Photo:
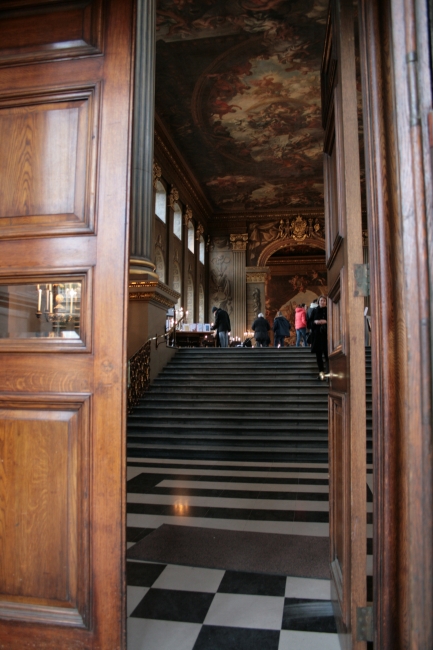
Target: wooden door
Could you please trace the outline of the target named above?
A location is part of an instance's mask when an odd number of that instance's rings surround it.
[[[2,3],[0,11],[0,510],[0,649],[88,649],[113,650],[124,647],[124,602],[125,332],[125,292],[127,255],[131,70],[133,13],[130,0],[74,0],[50,2],[23,0]]]
[[[322,93],[325,140],[324,156],[327,257],[329,294],[328,307],[328,328],[330,363],[329,420],[330,475],[330,515],[331,569],[335,600],[339,614],[339,628],[343,648],[365,648],[365,643],[356,641],[356,626],[357,608],[366,606],[366,415],[365,392],[364,307],[362,283],[363,270],[361,204],[358,126],[353,14],[352,3],[341,0],[332,0],[330,10],[322,72]]]

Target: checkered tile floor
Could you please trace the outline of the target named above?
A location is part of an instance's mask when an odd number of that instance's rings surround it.
[[[340,650],[330,598],[330,581],[135,561],[127,561],[128,606],[128,650]],[[328,536],[328,467],[324,464],[311,464],[210,461],[147,459],[130,458],[128,462],[128,548],[164,523],[248,531]],[[189,506],[186,512],[175,506],[180,501]]]
[[[340,650],[330,599],[330,581],[278,576],[132,561],[128,561],[128,650],[301,650]]]

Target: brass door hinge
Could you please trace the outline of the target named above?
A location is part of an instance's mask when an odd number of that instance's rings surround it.
[[[357,607],[357,635],[356,637],[357,641],[373,641],[374,628],[373,627],[373,606],[367,606],[365,607]]]

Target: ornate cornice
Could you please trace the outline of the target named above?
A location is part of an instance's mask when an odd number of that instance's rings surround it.
[[[155,130],[154,139],[156,152],[160,151],[172,169],[173,173],[177,176],[179,186],[186,189],[199,211],[207,221],[210,217],[212,210],[208,201],[197,181],[171,137],[160,116],[156,113],[155,118]]]
[[[280,266],[292,266],[292,265],[297,267],[302,266],[321,265],[326,268],[325,253],[324,255],[315,257],[310,256],[306,257],[298,256],[300,257],[290,257],[290,256],[279,258],[275,258],[271,257],[267,262],[268,265],[273,267]]]
[[[246,282],[249,283],[263,283],[266,281],[267,273],[246,273]]]
[[[291,219],[299,215],[306,217],[316,217],[324,219],[324,208],[314,207],[316,208],[301,208],[287,208],[283,210],[278,210],[266,212],[235,212],[213,213],[212,216],[212,224],[213,226],[215,221],[240,221],[244,222],[265,221],[284,219]]]
[[[159,281],[129,281],[129,301],[147,301],[162,307],[170,308],[174,306],[179,298],[180,294],[163,283]]]
[[[265,266],[260,267],[246,267],[246,283],[264,283],[269,272],[269,268]]]
[[[247,246],[248,242],[248,233],[241,234],[230,234],[230,241],[232,245],[232,251],[246,251]]]

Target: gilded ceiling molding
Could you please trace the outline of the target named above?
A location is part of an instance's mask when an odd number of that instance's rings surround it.
[[[179,192],[177,188],[173,185],[172,185],[168,199],[169,201],[169,205],[173,210],[175,204],[179,199]]]
[[[162,176],[162,170],[160,166],[157,162],[154,161],[153,166],[153,186],[156,190],[157,189],[157,185]]]
[[[232,245],[232,251],[246,251],[247,246],[248,242],[248,232],[243,234],[230,234],[230,241]]]

